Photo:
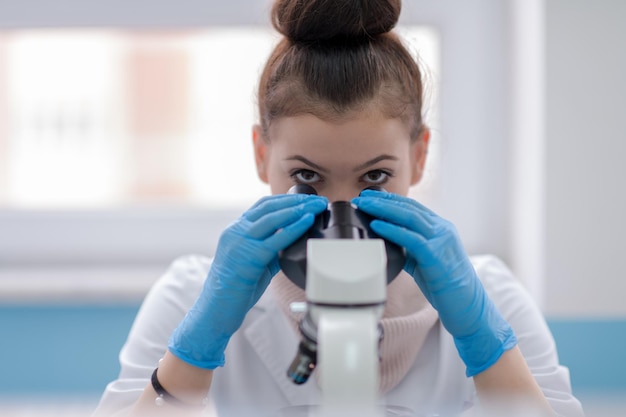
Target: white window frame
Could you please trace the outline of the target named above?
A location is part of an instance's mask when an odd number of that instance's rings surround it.
[[[515,261],[510,235],[510,143],[503,138],[510,137],[511,103],[508,45],[509,23],[515,18],[508,3],[497,0],[453,1],[404,0],[400,25],[426,24],[437,28],[442,38],[440,102],[442,153],[438,193],[430,203],[433,208],[456,224],[469,252],[493,252],[508,261]],[[186,253],[211,254],[224,227],[239,215],[239,211],[218,211],[189,207],[68,211],[27,211],[0,209],[0,292],[6,300],[72,292],[91,276],[109,276],[110,284],[107,288],[95,287],[103,294],[121,294],[116,289],[130,279],[120,269],[144,268],[145,282],[132,291],[139,296],[173,258]],[[220,1],[184,0],[174,2],[167,0],[103,0],[88,2],[77,0],[0,2],[0,30],[47,27],[199,28],[229,25],[268,25],[271,0],[238,0]],[[85,293],[93,295],[94,291],[85,288]],[[66,277],[55,281],[51,276]],[[535,103],[525,103],[530,109]]]

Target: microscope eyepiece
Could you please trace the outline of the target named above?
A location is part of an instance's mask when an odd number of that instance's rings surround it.
[[[302,289],[306,288],[306,254],[307,242],[309,238],[322,239],[369,239],[380,238],[371,229],[369,225],[373,218],[360,210],[348,201],[334,201],[329,204],[327,209],[316,217],[313,226],[302,236],[279,254],[279,261],[281,269],[290,281]],[[391,242],[384,240],[387,257],[387,283],[391,282],[400,272],[403,268],[405,263],[405,256],[404,249]],[[310,194],[317,194],[316,190],[311,186],[304,184],[298,184],[290,188],[289,194],[301,193]],[[384,191],[381,187],[372,186],[365,189]]]
[[[293,186],[288,190],[288,194],[308,194],[317,195],[317,192],[314,187],[311,186],[306,184],[297,184]]]

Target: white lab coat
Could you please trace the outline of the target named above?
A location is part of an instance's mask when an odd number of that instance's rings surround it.
[[[213,409],[220,417],[277,415],[279,410],[294,406],[282,415],[295,415],[298,408],[319,402],[319,393],[315,378],[300,386],[293,384],[286,376],[286,371],[296,352],[299,338],[275,301],[271,291],[267,291],[248,314],[240,330],[234,334],[226,350],[226,366],[215,371],[210,394]],[[121,371],[118,379],[108,384],[95,415],[110,415],[129,406],[136,401],[149,381],[151,374],[166,351],[168,338],[198,296],[210,266],[210,259],[200,256],[189,256],[177,259],[146,296],[120,355]],[[581,405],[571,392],[568,369],[559,364],[554,340],[540,312],[527,293],[502,262],[492,256],[472,257],[473,264],[487,291],[517,335],[520,348],[535,378],[555,411],[562,416],[583,416]],[[391,415],[402,415],[403,410],[419,416],[469,414],[478,408],[473,379],[465,377],[465,367],[459,357],[450,334],[437,322],[405,378],[381,400]]]

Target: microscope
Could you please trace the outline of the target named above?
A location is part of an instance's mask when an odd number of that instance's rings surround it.
[[[306,304],[302,310],[304,314],[299,326],[301,338],[297,353],[286,374],[296,384],[304,384],[316,368],[321,394],[321,405],[311,415],[318,417],[350,416],[379,417],[385,414],[379,409],[379,346],[383,336],[380,324],[386,298],[386,285],[394,279],[404,266],[405,258],[402,248],[377,236],[369,227],[372,218],[345,200],[329,203],[327,210],[317,217],[313,226],[297,241],[281,253],[279,259],[282,270],[291,281],[306,291]],[[296,185],[288,192],[317,194],[311,186]]]

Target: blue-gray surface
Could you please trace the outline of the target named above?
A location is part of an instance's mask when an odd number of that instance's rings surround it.
[[[138,309],[137,305],[60,306],[22,305],[20,306],[0,306],[0,357],[4,358],[0,365],[0,395],[31,395],[35,394],[90,395],[103,390],[109,380],[114,379],[119,371],[118,354],[124,342]]]
[[[126,337],[138,308],[136,304],[118,305],[63,305],[0,305],[0,396],[45,395],[97,396],[109,381],[115,378],[119,370],[117,355]],[[623,356],[626,351],[626,319],[598,320],[553,319],[549,324],[557,341],[561,362],[569,367],[574,391],[589,391],[626,393],[626,361]]]

